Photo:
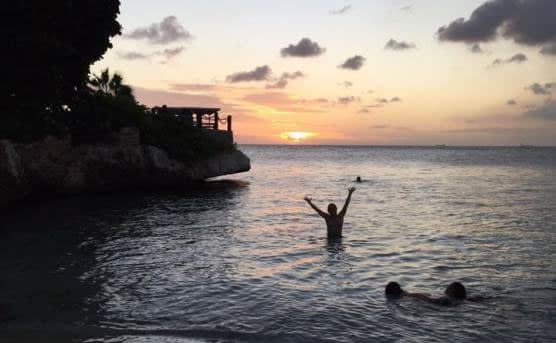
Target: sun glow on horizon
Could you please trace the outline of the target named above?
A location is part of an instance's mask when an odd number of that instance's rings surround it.
[[[316,133],[311,132],[299,131],[294,131],[290,132],[285,132],[281,134],[280,133],[280,138],[286,140],[296,142],[296,143],[307,140],[311,138],[316,136]]]

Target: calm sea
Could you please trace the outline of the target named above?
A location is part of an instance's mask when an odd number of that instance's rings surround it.
[[[63,199],[2,214],[0,236],[0,342],[63,342],[395,342],[554,342],[556,338],[556,148],[475,148],[244,146],[240,147],[252,160],[253,171],[214,182],[189,193],[108,195]],[[408,290],[439,295],[451,281],[464,282],[470,296],[483,299],[453,307],[438,307],[413,300],[387,301],[382,294],[387,281],[397,281]],[[301,198],[309,194],[323,209],[330,201],[341,205],[349,187],[357,187],[345,221],[343,241],[327,243],[324,223]],[[364,183],[354,184],[355,176],[362,176]]]

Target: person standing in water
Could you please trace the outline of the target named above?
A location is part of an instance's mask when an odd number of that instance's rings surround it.
[[[309,197],[305,197],[304,200],[325,220],[327,227],[327,233],[328,239],[336,239],[342,237],[342,233],[344,218],[348,207],[351,200],[352,193],[356,190],[354,187],[348,189],[348,196],[342,209],[338,214],[336,205],[332,203],[328,205],[328,213],[321,210],[316,206],[312,203],[312,199]]]

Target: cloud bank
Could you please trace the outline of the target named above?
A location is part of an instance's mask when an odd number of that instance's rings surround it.
[[[260,66],[251,71],[241,72],[235,73],[230,75],[226,77],[226,81],[230,83],[246,82],[263,81],[268,81],[272,73],[271,68],[267,65],[263,65],[265,66]]]
[[[384,48],[387,50],[402,51],[416,48],[415,44],[403,41],[398,41],[394,39],[390,39],[386,44]]]
[[[291,80],[295,80],[296,79],[305,77],[304,72],[303,74],[301,71],[297,71],[293,73],[284,73],[273,83],[266,86],[267,89],[281,89],[285,88],[288,84],[290,79]]]
[[[556,55],[556,1],[552,0],[492,0],[486,2],[474,10],[469,19],[460,18],[453,21],[448,25],[440,27],[437,32],[438,39],[442,41],[461,42],[470,44],[491,41],[501,37],[512,40],[516,43],[531,46],[542,46],[541,53],[549,55]]]
[[[366,60],[365,58],[359,55],[357,55],[347,59],[343,64],[339,65],[339,68],[343,69],[354,70],[358,70],[362,68]]]
[[[492,62],[492,66],[493,65],[510,64],[513,63],[520,64],[525,62],[529,60],[528,59],[526,55],[522,53],[519,53],[507,59],[496,59]]]
[[[137,40],[145,40],[149,43],[163,45],[181,41],[186,41],[191,39],[192,35],[180,24],[175,16],[169,16],[164,18],[161,23],[152,23],[149,27],[137,28],[130,33],[123,36],[125,38]]]
[[[551,95],[552,91],[552,90],[556,88],[556,83],[546,83],[542,85],[538,83],[534,83],[526,88],[532,92],[536,95]]]
[[[312,41],[308,38],[303,38],[296,44],[291,44],[287,47],[281,50],[281,57],[300,57],[302,58],[315,57],[322,55],[327,49],[320,47],[318,43]]]
[[[145,60],[150,60],[155,57],[162,57],[163,59],[160,63],[165,63],[181,55],[185,51],[185,47],[178,47],[174,48],[170,48],[159,51],[156,51],[152,53],[131,52],[121,53],[117,54],[119,58],[130,61]]]

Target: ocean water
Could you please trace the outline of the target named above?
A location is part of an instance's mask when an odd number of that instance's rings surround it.
[[[240,147],[252,160],[252,172],[219,179],[187,193],[104,195],[61,199],[2,214],[0,236],[0,342],[379,342],[555,342],[556,336],[556,150],[552,148],[472,148],[245,146]],[[451,281],[462,281],[470,296],[481,299],[452,307],[440,307],[413,300],[389,301],[382,295],[385,283],[397,280],[405,289],[439,296]],[[352,185],[357,187],[345,220],[343,240],[327,243],[324,223],[301,198],[309,194],[322,209],[331,201],[341,205]],[[359,174],[365,182],[352,182]]]

